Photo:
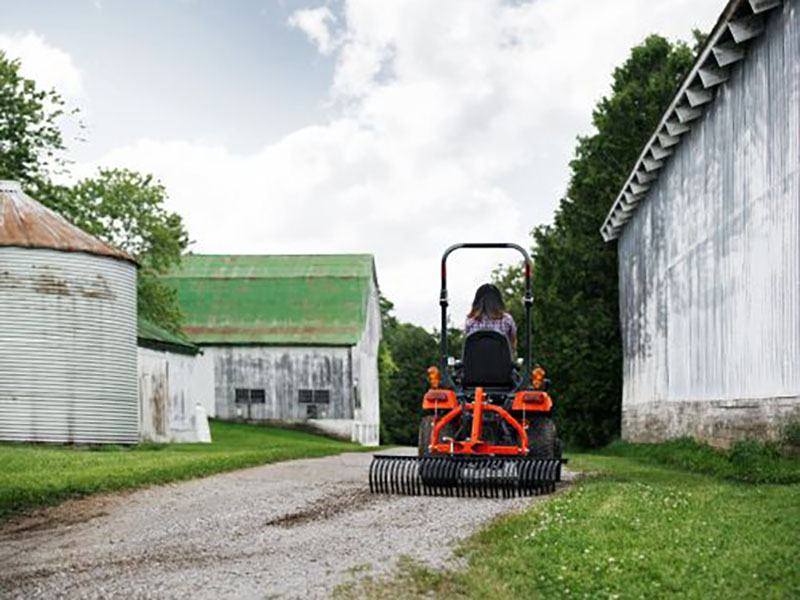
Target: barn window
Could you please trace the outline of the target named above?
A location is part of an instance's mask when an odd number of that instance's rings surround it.
[[[314,419],[318,417],[318,408],[317,406],[313,404],[309,404],[306,408],[306,417]]]
[[[265,390],[263,389],[235,388],[235,403],[260,404],[265,404]]]
[[[326,389],[298,389],[298,402],[305,404],[330,404],[330,390]]]

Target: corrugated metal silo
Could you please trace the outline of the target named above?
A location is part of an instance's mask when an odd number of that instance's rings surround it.
[[[88,443],[136,443],[139,438],[136,323],[136,264],[130,256],[95,239],[24,194],[16,182],[0,181],[0,440]]]

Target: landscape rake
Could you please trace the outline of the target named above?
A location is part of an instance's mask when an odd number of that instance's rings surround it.
[[[532,304],[530,260],[526,251],[516,244],[503,243],[497,244],[456,244],[446,250],[441,260],[441,309],[440,366],[428,368],[429,389],[423,397],[422,406],[424,415],[419,426],[418,456],[382,454],[374,456],[369,471],[370,492],[380,494],[504,498],[552,493],[560,480],[563,462],[561,447],[553,419],[553,402],[547,391],[549,383],[541,366],[532,369],[531,354],[530,317]],[[474,331],[465,338],[462,359],[458,361],[447,358],[448,303],[446,262],[449,255],[458,248],[511,248],[521,252],[525,261],[525,322],[524,326],[525,356],[522,361],[513,361],[510,341],[503,333],[487,330]]]

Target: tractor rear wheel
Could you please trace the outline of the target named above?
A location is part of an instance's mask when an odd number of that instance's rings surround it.
[[[420,457],[429,455],[430,453],[429,447],[434,424],[434,419],[433,415],[426,415],[421,419],[418,432],[418,454]]]
[[[555,422],[550,415],[537,416],[530,418],[530,425],[528,431],[529,456],[539,459],[556,459],[561,458],[561,442],[557,437]]]

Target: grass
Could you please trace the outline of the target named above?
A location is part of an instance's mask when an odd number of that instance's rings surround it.
[[[770,478],[795,482],[798,464],[750,447],[724,454],[683,441],[659,446],[616,444],[601,452],[571,455],[571,467],[594,473],[570,489],[520,514],[498,519],[457,549],[467,568],[440,572],[406,559],[393,580],[370,579],[338,590],[339,597],[394,598],[441,597],[454,598],[647,598],[675,597],[698,598],[800,598],[800,569],[796,569],[800,545],[800,483],[756,484],[741,482]],[[753,474],[743,466],[747,461],[765,471]]]
[[[80,447],[6,443],[0,444],[0,521],[20,511],[57,503],[69,498],[100,492],[106,492],[193,478],[235,469],[291,459],[322,456],[362,449],[359,445],[299,431],[234,423],[211,422],[212,444],[144,444],[131,448],[115,446]]]

